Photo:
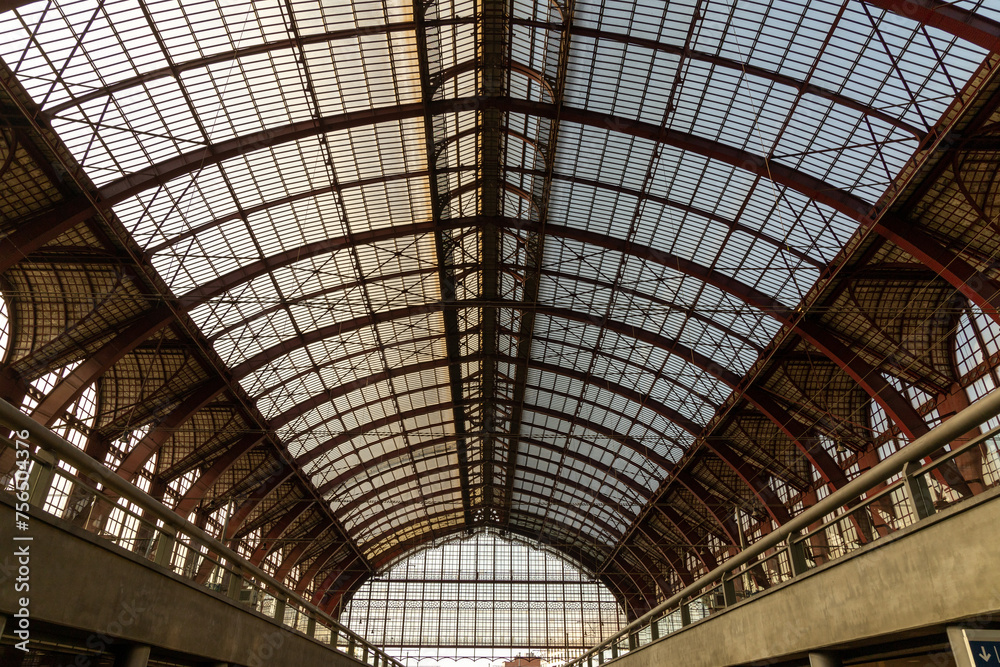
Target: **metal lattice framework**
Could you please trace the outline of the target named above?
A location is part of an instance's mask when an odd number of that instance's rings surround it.
[[[44,2],[0,4],[0,217],[0,289],[10,316],[0,393],[49,426],[68,418],[85,391],[96,391],[93,423],[79,424],[86,450],[130,479],[145,476],[157,494],[333,610],[366,579],[425,544],[487,526],[549,544],[603,580],[633,618],[758,535],[968,403],[994,375],[1000,284],[998,205],[1000,12],[993,2],[921,0],[550,0],[446,0],[348,3],[121,0]],[[975,460],[943,468],[940,481],[960,495],[978,484]]]

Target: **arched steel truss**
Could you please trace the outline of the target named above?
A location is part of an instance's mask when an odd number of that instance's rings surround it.
[[[88,261],[126,264],[152,296],[145,311],[76,340],[84,361],[39,399],[32,416],[49,425],[60,419],[86,387],[102,383],[123,360],[166,336],[193,341],[209,373],[172,396],[119,466],[119,474],[131,479],[212,404],[228,401],[246,429],[197,465],[200,475],[175,505],[180,513],[212,510],[224,499],[240,498],[222,533],[236,543],[251,525],[263,530],[249,557],[257,564],[280,549],[279,579],[301,568],[297,588],[332,610],[373,572],[423,544],[486,521],[527,537],[551,541],[610,585],[635,615],[669,592],[663,563],[684,583],[693,575],[665,542],[687,550],[709,570],[725,555],[704,546],[706,535],[727,546],[740,542],[732,510],[742,506],[757,521],[785,522],[792,511],[773,483],[804,493],[814,480],[790,470],[788,458],[804,461],[832,489],[847,483],[843,465],[823,444],[868,419],[815,396],[804,402],[781,394],[765,372],[804,352],[881,409],[901,434],[913,438],[927,431],[926,417],[898,381],[934,389],[933,365],[886,336],[871,337],[826,316],[823,308],[847,282],[841,271],[886,253],[926,267],[931,277],[999,321],[1000,292],[994,251],[978,249],[961,230],[917,221],[894,198],[919,174],[927,196],[946,168],[918,171],[938,150],[953,157],[970,146],[952,138],[987,128],[998,99],[986,74],[970,75],[964,99],[956,89],[953,118],[924,124],[875,102],[748,60],[579,20],[563,6],[557,23],[511,15],[503,3],[485,1],[478,18],[430,16],[419,2],[404,20],[289,36],[147,69],[28,112],[24,92],[6,83],[4,93],[27,110],[0,175],[10,170],[15,146],[32,144],[38,161],[68,164],[48,129],[122,96],[236,64],[367,38],[415,40],[416,72],[408,100],[276,124],[213,142],[202,124],[197,145],[88,188],[86,156],[57,201],[14,218],[0,244],[0,271],[23,283],[17,271],[52,252],[52,244],[83,228],[109,251]],[[885,143],[911,142],[918,150],[888,197],[875,203],[776,156],[671,126],[683,70],[689,64],[790,92],[793,107],[815,98],[868,123],[888,127]],[[122,206],[201,178],[242,159],[393,122],[422,128],[410,149],[423,151],[419,165],[341,180],[331,157],[329,181],[266,193],[137,248],[116,220]],[[653,182],[656,163],[669,151],[724,167],[758,185],[804,197],[822,215],[853,220],[859,230],[833,261],[745,217],[667,192]],[[333,200],[348,231],[268,252],[259,248],[232,267],[175,294],[151,267],[231,225]],[[636,237],[641,207],[654,205],[725,229],[725,248],[746,237],[820,277],[797,306],[717,265]],[[677,76],[661,120],[571,105],[574,40],[675,59]],[[866,5],[896,14],[927,36],[931,28],[997,56],[1000,26],[988,16],[935,0],[864,0]],[[564,158],[566,129],[649,146],[652,156],[626,181],[597,177]],[[364,229],[344,202],[382,188],[426,191],[423,217]],[[296,309],[330,306],[355,299],[364,302],[364,313],[306,327],[297,322],[230,364],[213,354]],[[619,236],[557,217],[570,206],[552,194],[588,187],[600,198],[635,202]],[[358,271],[287,297],[274,275],[344,254]],[[625,263],[635,261],[700,286],[688,301],[622,279]],[[279,297],[212,325],[202,315],[269,280]],[[484,45],[480,56],[433,61],[441,34],[472,29]],[[572,245],[580,258],[619,262],[616,272],[584,273],[545,263],[553,248]],[[710,312],[707,295],[730,299],[738,313],[768,320],[773,339]],[[26,372],[28,356],[5,364],[3,395],[22,395],[43,369]],[[437,298],[377,306],[372,292],[412,283]],[[251,452],[265,452],[281,464],[264,480],[232,475]],[[685,321],[680,335],[636,323],[642,308],[672,312]],[[511,34],[533,30],[559,57],[512,52]],[[757,359],[745,373],[700,343],[707,336]],[[315,360],[314,346],[365,336],[371,345]],[[769,425],[782,440],[746,447],[753,418]],[[324,385],[322,375],[368,362],[376,353],[379,367]],[[361,270],[368,252],[400,258],[400,268]],[[577,290],[572,307],[545,298],[543,286]],[[622,317],[585,294],[604,294],[632,308]],[[307,71],[306,97],[320,110],[320,90]],[[433,249],[434,263],[408,257],[421,242]],[[944,469],[944,479],[959,490],[965,483],[957,469]],[[980,218],[988,217],[962,182],[960,187]],[[711,419],[677,401],[680,396],[714,414]],[[299,502],[268,504],[293,488]],[[602,347],[611,335],[631,349]],[[414,328],[417,321],[439,323],[435,332]],[[585,364],[545,356],[555,349]],[[440,488],[421,488],[427,478],[446,480]],[[251,386],[249,379],[267,373],[277,378]],[[429,359],[412,351],[422,347],[439,351]],[[307,366],[287,361],[305,353]],[[94,434],[104,444],[118,433]],[[476,90],[460,92],[471,76]]]

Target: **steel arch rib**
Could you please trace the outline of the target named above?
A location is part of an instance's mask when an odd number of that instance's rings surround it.
[[[590,126],[601,127],[681,148],[772,179],[875,229],[888,237],[901,238],[889,217],[884,223],[871,221],[869,205],[810,176],[780,164],[716,142],[643,123],[572,108],[562,108],[560,112],[562,120]],[[342,115],[334,118],[303,122],[220,143],[214,147],[185,154],[113,183],[102,190],[103,205],[111,205],[156,184],[200,168],[210,161],[237,154],[248,145],[263,147],[344,127],[352,127],[375,121],[371,117],[395,119],[417,115],[424,105],[416,104]],[[996,305],[1000,302],[1000,286],[954,255],[919,229],[910,229],[906,234],[913,252],[930,267],[937,271],[975,302],[998,318]],[[856,372],[858,366],[868,366],[857,359],[849,363],[844,357],[846,347],[814,326],[814,334],[804,336],[836,362],[878,400],[906,434],[913,438],[926,431],[926,426],[913,409],[878,373]],[[38,409],[39,418],[51,421],[59,411],[52,403],[68,404],[86,384],[79,381],[78,374],[100,372],[128,351],[127,345],[114,346],[109,343],[87,365],[55,387],[51,401],[47,398]],[[549,116],[556,110],[550,105],[508,99],[472,98],[472,102],[485,107],[495,106],[508,111]],[[202,299],[218,285],[217,279],[185,295],[188,299]],[[362,239],[393,235],[392,231],[378,230],[350,239],[355,244]],[[245,281],[269,260],[261,260],[238,270],[246,274]],[[442,107],[441,112],[467,100],[433,103]],[[441,226],[431,222],[423,223],[425,231],[433,231]],[[554,231],[554,225],[546,225],[546,234]],[[734,295],[745,299],[738,290]]]
[[[395,505],[390,509],[383,509],[371,516],[366,518],[362,525],[367,528],[374,528],[378,522],[392,515],[397,511],[397,507],[407,507],[417,503],[425,502],[429,498],[456,493],[455,488],[446,488],[412,498],[407,502]],[[545,476],[552,480],[582,493],[584,497],[570,494],[575,500],[599,499],[592,488],[565,480],[548,472]],[[394,484],[385,488],[392,488],[418,480],[421,475],[435,475],[455,470],[453,466],[447,465],[437,467],[418,474],[396,480]],[[620,513],[619,516],[627,517],[630,510],[616,503],[614,505]],[[527,494],[547,501],[549,496],[541,496],[538,492],[523,491]],[[609,535],[619,531],[614,531],[602,521],[602,523],[609,529],[606,531]],[[362,502],[373,501],[374,497],[368,497]],[[399,466],[391,470],[398,470],[405,466]],[[351,511],[357,508],[356,504]],[[588,498],[586,494],[590,494]]]
[[[408,503],[397,505],[390,509],[384,509],[367,519],[365,523],[365,528],[375,529],[379,528],[378,522],[391,517],[395,517],[400,513],[407,515],[419,510],[414,506],[421,503],[422,498],[432,498],[443,495],[460,493],[460,489],[446,488],[425,495],[421,498],[414,498]],[[609,538],[619,535],[624,531],[615,529],[601,518],[592,516],[581,509],[565,501],[560,500],[532,491],[519,491],[519,492],[546,502],[553,503],[585,521],[591,521],[600,527],[603,534]],[[379,532],[378,536],[360,546],[361,550],[366,550],[379,543],[387,537],[394,530],[406,529],[407,524],[403,524]],[[429,515],[431,517],[441,514],[454,514],[458,510],[451,508],[438,513]],[[416,517],[411,523],[417,524],[427,520],[427,516]],[[453,466],[440,468],[426,474],[432,474],[446,470],[454,470]],[[419,473],[413,479],[420,479]],[[428,504],[432,509],[436,504]],[[401,508],[412,508],[407,510]]]
[[[326,521],[321,521],[308,532],[300,538],[297,545],[282,559],[281,563],[275,572],[274,578],[280,582],[283,582],[288,574],[302,559],[310,548],[316,545],[322,535],[329,530],[335,530],[334,525]],[[343,542],[332,545],[340,548],[345,548]]]
[[[229,470],[243,455],[250,451],[264,439],[263,434],[250,434],[241,438],[234,443],[225,446],[225,450],[212,464],[209,468],[202,473],[178,502],[174,509],[180,516],[185,516],[195,509],[204,496],[225,472]],[[134,474],[119,467],[118,474],[130,482]],[[139,468],[146,463],[144,459]]]
[[[936,28],[994,53],[1000,53],[1000,24],[986,17],[955,6],[955,2],[946,2],[939,0],[861,0],[866,3],[884,10],[912,19],[924,25]]]
[[[614,471],[610,466],[574,452],[568,452],[569,457],[595,470],[604,472],[606,476],[620,482],[646,502],[654,495],[628,477],[617,479],[613,477]],[[421,441],[413,450],[393,450],[371,460],[369,465],[379,465],[391,460],[400,458],[410,451],[416,453],[428,448],[454,440],[456,436],[450,435]],[[329,493],[337,486],[346,483],[364,471],[350,470],[335,478],[324,483],[318,490],[320,494]],[[522,437],[522,441],[537,447],[555,452],[563,451],[551,444],[534,438]],[[601,478],[581,470],[575,469],[579,473],[599,483]],[[403,467],[406,463],[394,468]]]
[[[283,511],[277,521],[262,538],[248,560],[252,564],[259,567],[268,554],[276,547],[291,525],[313,505],[313,501],[302,501],[295,504]]]
[[[546,233],[637,256],[673,269],[712,285],[763,311],[796,331],[850,375],[876,400],[910,437],[916,437],[926,430],[926,426],[910,403],[871,366],[858,357],[827,332],[807,322],[796,322],[794,313],[774,299],[726,275],[675,255],[608,236],[571,228],[549,224]],[[51,421],[86,387],[129,350],[172,321],[173,314],[162,305],[142,316],[138,322],[107,344],[98,354],[67,377],[36,407],[35,418]],[[377,230],[360,237],[343,237],[325,240],[287,251],[240,268],[190,291],[178,300],[184,310],[188,310],[253,278],[288,264],[345,247],[351,243],[366,242],[431,231],[424,222],[403,227]],[[337,329],[364,326],[391,319],[389,313],[348,323],[344,322],[324,329],[321,338],[333,335]],[[245,362],[232,370],[237,379],[251,368],[276,355],[275,347],[257,356],[258,360]],[[507,221],[509,225],[522,228],[532,224],[524,221]],[[283,342],[282,346],[291,349],[300,345],[296,342]],[[431,312],[438,306],[420,306],[424,312]],[[463,227],[469,221],[463,220],[452,223]],[[736,387],[739,379],[726,383]],[[318,340],[314,334],[303,339]]]
[[[301,577],[295,587],[295,592],[301,595],[322,569],[337,553],[346,547],[342,544],[332,544],[316,556],[306,571]]]
[[[872,217],[872,206],[811,176],[782,164],[721,143],[647,123],[580,109],[507,98],[471,97],[423,104],[417,103],[352,112],[325,118],[303,121],[242,136],[178,156],[124,177],[102,188],[99,193],[99,208],[106,209],[140,192],[178,177],[250,151],[321,134],[381,122],[421,117],[427,112],[438,115],[469,108],[494,108],[504,111],[552,118],[559,114],[560,120],[636,136],[708,157],[772,180],[826,205],[890,238],[893,232]],[[918,258],[950,281],[978,304],[995,314],[1000,303],[1000,286],[943,247],[923,231],[914,229],[908,234]],[[68,218],[48,220],[46,229],[35,229],[36,233],[51,233],[52,229],[66,229],[71,224]],[[959,282],[953,270],[976,277],[975,286]],[[33,246],[29,243],[18,252],[29,255]],[[945,265],[940,261],[943,255],[951,259]]]
[[[742,479],[768,513],[779,523],[788,520],[787,511],[762,479],[764,471],[748,461],[743,459],[724,443],[714,443],[707,446],[738,476]],[[643,445],[602,426],[588,422],[577,420],[581,427],[596,433],[603,434],[614,439],[659,466],[667,473],[672,475],[674,471],[673,464]],[[380,418],[361,426],[357,431],[366,432],[399,421],[443,410],[449,404],[445,402],[413,409],[403,414]],[[297,460],[302,466],[330,450],[350,441],[354,437],[353,433],[333,437],[325,443],[311,450]],[[531,410],[544,414],[561,418],[567,416],[563,413],[539,406],[533,406]],[[370,491],[354,501],[356,503],[376,496],[383,488]]]
[[[312,34],[290,39],[272,41],[174,64],[127,78],[69,99],[42,111],[42,116],[50,120],[65,111],[100,98],[160,79],[173,78],[184,72],[205,68],[217,64],[234,61],[244,57],[295,48],[300,44],[324,43],[354,37],[360,34],[386,34],[416,30],[416,21],[406,21],[382,25]],[[923,138],[924,132],[903,120],[834,91],[747,63],[626,33],[619,33],[572,24],[569,29],[570,35],[637,46],[654,51],[671,54],[753,76],[822,98],[879,120],[919,138]],[[996,42],[996,35],[990,36],[989,29],[996,26],[988,21],[980,21],[975,27],[980,33],[962,37],[982,47],[983,43]],[[874,0],[869,3],[904,15],[913,16],[914,12],[904,8],[912,3],[901,0]],[[473,19],[455,19],[448,21],[429,21],[423,18],[424,23],[437,25],[471,23]],[[513,19],[513,23],[556,28],[556,25]],[[969,30],[969,22],[958,17],[949,24]]]

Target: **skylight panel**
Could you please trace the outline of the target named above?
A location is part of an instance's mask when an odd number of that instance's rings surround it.
[[[157,247],[175,240],[181,235],[233,213],[237,210],[231,194],[224,186],[222,171],[215,165],[209,165],[194,173],[176,178],[161,186],[143,191],[115,206],[113,210],[141,248],[146,249]]]
[[[15,21],[6,22],[0,46],[0,56],[13,69],[32,97],[44,108],[85,93],[99,85],[126,79],[139,72],[162,67],[166,62],[145,19],[137,13],[130,18],[124,17],[118,9],[129,3],[109,2],[96,6],[88,2],[65,2],[55,8],[49,5],[31,4],[18,8],[17,13],[25,25]]]
[[[431,217],[431,209],[430,194],[426,179],[412,179],[412,182],[395,182],[378,183],[348,190],[343,193],[343,199],[350,231],[354,233],[397,225],[428,221]]]
[[[306,86],[306,79],[299,63],[297,51],[292,48],[283,48],[208,65],[204,68],[191,69],[181,73],[181,80],[193,107],[210,141],[215,143],[269,128],[278,127],[312,118],[315,114]]]

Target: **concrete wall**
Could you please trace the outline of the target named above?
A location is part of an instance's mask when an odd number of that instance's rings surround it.
[[[33,512],[28,531],[15,533],[33,538],[30,542],[14,542],[14,514],[8,493],[0,493],[0,611],[11,616],[18,608],[18,598],[28,595],[30,618],[91,633],[92,644],[106,643],[105,636],[119,642],[135,642],[211,660],[238,665],[280,667],[359,667],[362,663],[335,651],[317,641],[279,626],[275,621],[173,575],[57,519]],[[30,593],[15,592],[16,563],[15,548],[25,544],[30,546]],[[9,618],[5,635],[14,630]]]
[[[981,618],[1000,611],[1000,498],[996,489],[978,499],[940,513],[932,518],[814,570],[799,580],[774,588],[614,661],[615,667],[712,667],[779,660],[803,655],[812,650],[859,644],[889,635],[914,634],[918,629],[942,626],[962,619]]]

